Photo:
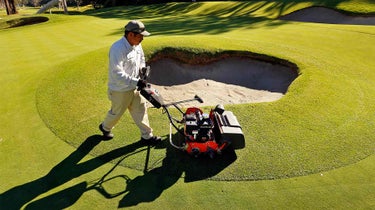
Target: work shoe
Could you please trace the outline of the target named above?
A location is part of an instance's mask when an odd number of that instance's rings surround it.
[[[161,142],[161,137],[155,136],[152,137],[148,139],[142,138],[141,137],[141,142],[147,145],[155,145]]]
[[[109,131],[104,130],[103,126],[101,123],[99,126],[100,131],[103,133],[103,137],[104,137],[109,140],[110,138],[111,140],[114,136],[114,134]]]

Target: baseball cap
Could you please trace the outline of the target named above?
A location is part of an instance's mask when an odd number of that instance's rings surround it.
[[[145,26],[144,25],[141,21],[137,20],[133,20],[129,21],[125,27],[125,31],[128,31],[138,33],[143,35],[144,36],[149,36],[150,34],[149,32],[145,30]]]

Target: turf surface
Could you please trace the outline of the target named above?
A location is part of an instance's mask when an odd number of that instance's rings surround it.
[[[282,207],[303,208],[314,205],[318,208],[349,208],[353,207],[368,208],[374,207],[373,152],[375,89],[373,85],[375,61],[372,57],[375,51],[374,27],[301,23],[272,20],[276,10],[283,14],[286,10],[273,4],[259,3],[204,3],[200,4],[172,4],[143,7],[106,9],[75,16],[48,15],[49,22],[0,31],[2,46],[9,51],[1,57],[2,116],[0,142],[2,167],[7,168],[0,173],[7,181],[2,183],[0,202],[16,209],[31,201],[27,208],[41,209],[53,201],[55,209],[65,207],[98,209],[131,206],[146,208],[168,207],[173,208],[187,204],[189,208],[211,206],[201,194],[209,195],[218,208],[233,205],[239,208],[267,208]],[[220,52],[226,50],[255,52],[289,60],[299,67],[300,75],[290,88],[286,96],[277,102],[257,104],[239,105],[227,107],[235,112],[244,128],[247,145],[245,149],[226,154],[227,159],[220,159],[214,164],[208,161],[198,162],[176,152],[165,144],[151,150],[149,165],[150,172],[142,175],[147,151],[136,142],[139,137],[138,131],[127,115],[116,128],[116,140],[105,142],[99,142],[97,126],[109,105],[105,93],[107,51],[110,44],[122,34],[121,28],[129,18],[141,18],[154,35],[144,40],[144,47],[149,57],[167,46],[190,51],[197,54],[205,52]],[[150,110],[150,120],[157,134],[166,135],[168,131],[166,117],[156,110]],[[265,180],[254,182],[217,182],[197,181],[202,179],[225,180]],[[357,8],[348,3],[337,7]],[[186,16],[176,14],[182,11],[190,11]],[[142,10],[147,10],[149,16],[140,15]],[[297,8],[298,4],[291,4],[290,9]],[[12,179],[14,173],[18,173],[18,179]],[[208,170],[203,171],[203,166],[208,166]],[[269,180],[294,177],[289,179]],[[24,195],[15,199],[18,194]]]

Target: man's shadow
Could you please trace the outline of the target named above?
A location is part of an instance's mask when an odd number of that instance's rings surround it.
[[[38,179],[22,185],[13,188],[1,194],[0,195],[0,205],[9,209],[19,209],[28,203],[25,209],[44,209],[47,207],[50,209],[64,209],[74,204],[86,191],[95,190],[102,194],[105,198],[109,199],[123,195],[125,195],[119,203],[119,207],[133,206],[143,202],[149,202],[155,200],[161,195],[163,191],[170,187],[182,177],[183,173],[185,182],[190,182],[209,178],[217,174],[230,164],[235,161],[236,157],[234,150],[228,150],[214,159],[210,159],[206,157],[198,158],[194,158],[189,156],[183,152],[177,150],[165,141],[154,148],[157,149],[166,149],[166,156],[163,160],[161,166],[147,170],[151,146],[147,147],[139,141],[111,151],[84,162],[79,163],[93,148],[101,142],[102,137],[97,134],[88,138],[71,154],[65,159],[57,165],[46,175]],[[92,185],[85,181],[45,197],[29,203],[38,196],[51,190],[75,178],[91,171],[121,156],[121,159],[101,179]],[[111,172],[123,161],[130,156],[135,154],[147,150],[144,174],[133,179],[130,178],[126,175],[118,175],[110,178]],[[119,192],[114,193],[110,193],[111,190],[104,187],[104,183],[115,179],[123,179],[125,189]]]
[[[87,138],[77,149],[61,162],[51,169],[49,173],[42,177],[33,181],[14,187],[1,194],[0,195],[0,206],[8,210],[15,209],[19,209],[26,204],[40,195],[65,183],[73,179],[89,172],[105,164],[106,163],[124,155],[129,154],[144,146],[146,146],[139,141],[111,151],[81,163],[80,162],[89,152],[103,140],[103,137],[99,135],[94,135]],[[63,199],[67,201],[67,205],[72,204],[72,200],[79,199],[75,197],[83,195],[80,192],[82,188],[86,188],[87,183],[80,183],[80,184],[64,190],[66,195],[68,191],[70,196]]]

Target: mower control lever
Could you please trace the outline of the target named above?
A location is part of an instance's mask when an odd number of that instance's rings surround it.
[[[195,94],[194,99],[196,99],[198,102],[203,103],[202,97],[201,99],[197,94],[196,96]]]

